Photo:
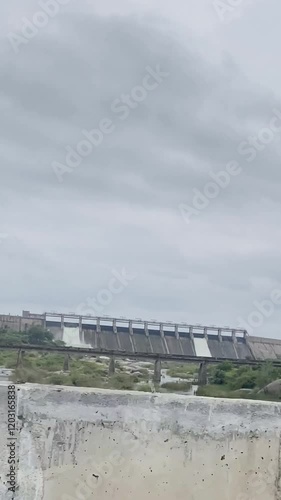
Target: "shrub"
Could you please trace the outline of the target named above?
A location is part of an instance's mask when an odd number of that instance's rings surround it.
[[[102,381],[98,378],[92,377],[88,375],[85,375],[76,371],[72,373],[70,373],[70,379],[73,385],[77,387],[99,387]]]
[[[0,345],[16,345],[26,343],[28,343],[28,339],[27,339],[26,335],[23,334],[19,332],[7,331],[2,331],[4,330],[0,331]]]
[[[24,367],[20,367],[15,370],[15,371],[12,376],[12,380],[17,383],[23,383],[27,382],[32,383],[44,383],[47,373],[42,370],[35,369]]]
[[[49,354],[37,355],[37,357],[34,361],[35,366],[41,367],[49,371],[59,371],[63,369],[64,359],[64,355],[59,354],[47,353]]]
[[[178,381],[176,382],[168,382],[161,385],[162,388],[167,390],[170,391],[175,392],[173,391],[188,392],[191,388],[191,384],[188,382],[182,381]]]
[[[133,376],[128,375],[130,374],[122,373],[117,373],[119,374],[115,374],[109,378],[108,383],[108,387],[115,389],[124,390],[133,390],[134,388],[134,384],[135,384]]]
[[[239,374],[239,370],[236,377],[236,378],[231,381],[229,385],[230,385],[230,388],[235,389],[239,389],[243,388],[248,389],[252,389],[257,386],[256,385],[256,371],[253,370],[248,368],[248,370],[241,371],[243,372]]]
[[[259,368],[256,374],[256,382],[258,387],[261,388],[265,387],[265,386],[271,382],[280,378],[281,378],[281,369],[273,366],[272,363],[268,362],[258,367]]]
[[[232,370],[233,368],[233,367],[232,363],[228,361],[225,361],[221,363],[219,367],[220,370],[223,371],[227,372]]]
[[[95,362],[80,361],[82,362],[78,362],[78,366],[81,371],[85,374],[93,375],[106,376],[108,372],[108,368],[105,366]]]
[[[176,377],[186,379],[194,378],[193,377],[197,372],[198,374],[198,366],[194,364],[190,364],[186,363],[184,364],[174,364],[168,368],[167,373],[170,377]]]
[[[218,368],[217,368],[215,372],[214,371],[213,379],[213,383],[217,385],[220,385],[225,384],[226,378],[226,372]]]
[[[49,378],[48,376],[47,382],[51,384],[58,385],[66,385],[67,379],[67,378],[65,375],[61,374],[52,374]]]
[[[143,384],[139,386],[138,386],[137,390],[141,392],[152,392],[151,388],[149,384]]]

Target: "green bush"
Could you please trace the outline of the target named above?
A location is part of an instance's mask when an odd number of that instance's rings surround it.
[[[143,385],[139,385],[137,389],[138,391],[143,392],[152,392],[151,388],[149,384],[141,384]]]
[[[252,369],[252,367],[246,366],[242,366],[238,368],[237,367],[235,374],[232,378],[228,380],[228,385],[231,390],[237,390],[245,388],[246,389],[252,389],[256,387],[256,383],[257,371]]]
[[[2,330],[0,332],[0,345],[16,345],[27,344],[28,342],[27,336],[24,333]]]
[[[222,371],[228,372],[232,370],[233,368],[233,367],[232,363],[228,361],[226,361],[222,362],[219,366],[219,369]]]
[[[61,341],[55,341],[53,334],[49,331],[38,325],[30,327],[27,331],[23,332],[14,331],[10,330],[0,330],[0,344],[13,345],[29,344],[38,345],[60,345],[62,346],[66,344]]]
[[[175,382],[168,382],[161,385],[161,388],[170,391],[175,392],[173,391],[179,392],[177,391],[183,392],[187,392],[191,389],[191,385],[189,382],[181,381],[177,381]]]
[[[105,366],[95,362],[81,361],[79,362],[78,363],[78,369],[82,371],[85,374],[91,374],[96,375],[103,376],[107,375],[109,369]]]
[[[43,354],[43,355],[39,354],[33,361],[32,359],[33,365],[38,367],[43,368],[48,371],[59,371],[63,369],[64,361],[64,355],[60,354],[52,353]]]
[[[4,351],[0,352],[0,366],[2,366],[6,368],[15,368],[16,366],[17,359],[18,353],[14,351]]]
[[[69,380],[67,376],[62,374],[53,374],[47,378],[47,383],[57,385],[67,385],[69,384]]]
[[[134,379],[135,378],[130,375],[125,373],[119,373],[111,376],[108,381],[108,388],[123,390],[133,390],[134,388],[135,383]]]
[[[167,374],[168,376],[176,378],[189,379],[194,377],[194,375],[198,373],[198,365],[193,364],[189,363],[179,364],[174,363],[168,367]]]
[[[12,380],[16,383],[23,383],[27,382],[32,383],[44,383],[47,373],[45,371],[37,369],[35,370],[29,367],[18,367],[14,372],[12,376]]]
[[[37,345],[48,344],[53,342],[54,341],[54,337],[52,333],[47,330],[46,330],[40,326],[31,326],[27,332],[27,337],[29,345],[30,344]]]
[[[269,384],[269,383],[273,381],[281,378],[281,369],[273,366],[272,363],[268,362],[259,366],[256,375],[256,381],[258,388],[262,388]]]
[[[213,383],[217,385],[221,385],[225,384],[226,378],[226,372],[218,368],[215,372],[213,376]]]
[[[101,384],[101,379],[97,378],[79,373],[80,372],[74,371],[76,372],[70,373],[70,379],[72,383],[74,386],[83,387],[99,387]]]
[[[232,386],[233,388],[242,389],[240,388],[253,389],[256,385],[256,376],[254,372],[248,372],[250,373],[245,373],[241,375],[233,382]]]

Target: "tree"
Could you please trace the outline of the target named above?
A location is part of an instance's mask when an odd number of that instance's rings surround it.
[[[50,344],[54,342],[54,337],[52,333],[47,330],[46,330],[40,326],[31,326],[27,332],[28,343],[34,345]]]

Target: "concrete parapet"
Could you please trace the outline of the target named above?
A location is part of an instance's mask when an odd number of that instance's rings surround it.
[[[72,500],[77,499],[122,500],[126,498],[159,500],[184,500],[193,498],[197,500],[277,500],[280,496],[280,455],[281,405],[277,403],[241,400],[227,400],[184,396],[168,394],[150,394],[134,392],[32,385],[18,386],[17,399],[18,430],[16,454],[18,460],[17,487],[15,500]],[[0,385],[0,470],[2,479],[8,474],[7,420],[7,386]],[[7,498],[7,483],[0,482],[0,498]]]

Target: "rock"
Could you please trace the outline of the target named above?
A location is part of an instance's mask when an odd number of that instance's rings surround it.
[[[265,394],[269,394],[281,396],[281,379],[279,379],[277,380],[272,382],[263,388],[262,390]]]

